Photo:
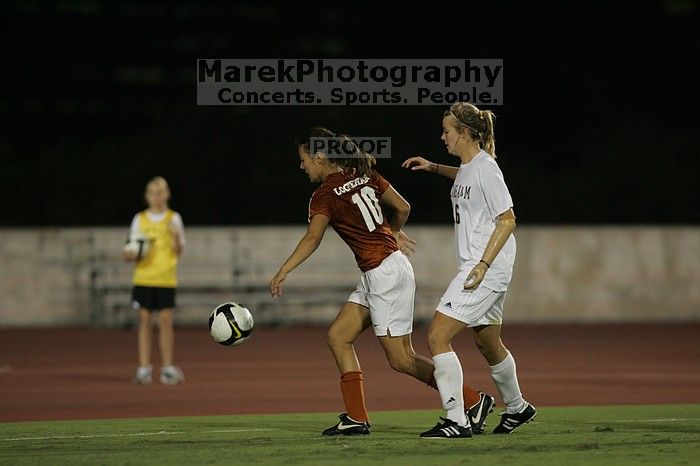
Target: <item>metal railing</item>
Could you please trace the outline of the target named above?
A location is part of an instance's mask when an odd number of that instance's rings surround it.
[[[255,259],[255,254],[237,234],[230,234],[230,252],[224,256],[198,253],[199,248],[188,245],[187,256],[178,265],[177,309],[176,318],[180,323],[204,325],[209,314],[219,303],[234,301],[251,308],[258,324],[283,325],[300,321],[307,322],[317,320],[327,323],[327,313],[319,313],[319,309],[338,308],[354,289],[357,272],[344,270],[340,274],[336,264],[327,264],[324,271],[317,268],[295,271],[294,284],[286,285],[284,296],[278,300],[273,300],[269,294],[269,280],[278,266],[278,262],[262,262]],[[91,237],[90,268],[90,303],[89,324],[96,327],[129,327],[135,323],[136,315],[133,311],[131,297],[131,282],[132,266],[120,259],[118,249],[99,248]],[[314,279],[305,279],[304,275],[311,275]],[[315,314],[324,314],[314,320]]]

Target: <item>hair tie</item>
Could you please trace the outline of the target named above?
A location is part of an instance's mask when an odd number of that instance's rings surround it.
[[[464,123],[454,114],[452,110],[448,111],[452,117],[456,119],[460,126],[462,126],[469,129],[474,132],[478,134],[481,139],[481,132],[474,128]]]

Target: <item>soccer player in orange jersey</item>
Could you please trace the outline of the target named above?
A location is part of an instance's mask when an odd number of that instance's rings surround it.
[[[372,326],[393,369],[410,375],[436,389],[433,361],[414,352],[411,339],[415,286],[413,268],[405,255],[414,252],[415,242],[401,232],[410,212],[409,204],[374,168],[376,162],[374,157],[360,149],[349,137],[335,134],[325,128],[312,128],[298,140],[300,166],[313,182],[322,184],[311,196],[308,231],[271,281],[270,292],[276,298],[282,295],[284,283],[288,274],[307,259],[318,247],[328,226],[332,227],[353,252],[362,274],[357,288],[349,297],[328,330],[328,344],[334,356],[341,375],[340,386],[346,409],[340,416],[340,422],[324,431],[322,435],[341,435],[368,434],[370,426],[364,398],[363,377],[353,344],[362,332]],[[465,385],[463,389],[467,412],[480,413],[479,426],[493,408],[493,397],[477,392]],[[346,147],[353,148],[348,154],[331,156],[322,152],[309,153],[313,138],[341,138]],[[391,211],[390,219],[385,214],[385,209]]]

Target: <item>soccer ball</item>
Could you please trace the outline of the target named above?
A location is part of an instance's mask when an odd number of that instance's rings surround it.
[[[122,251],[128,254],[135,256],[136,261],[140,260],[147,256],[150,249],[150,240],[145,236],[139,233],[132,233],[128,236]]]
[[[212,338],[218,343],[225,346],[232,346],[239,345],[246,341],[251,335],[254,324],[253,316],[248,309],[232,302],[228,302],[220,305],[213,311],[209,319],[209,328]]]

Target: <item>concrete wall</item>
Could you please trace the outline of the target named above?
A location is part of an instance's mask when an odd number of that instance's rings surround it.
[[[700,316],[700,227],[519,227],[516,233],[519,247],[514,278],[506,303],[506,322],[649,321],[699,320]],[[180,283],[183,290],[178,296],[178,322],[203,326],[212,308],[221,301],[234,300],[247,304],[260,322],[329,322],[357,282],[358,274],[351,253],[332,230],[328,232],[321,247],[310,260],[290,275],[287,296],[275,302],[266,293],[267,282],[304,232],[304,227],[286,227],[187,228],[188,245],[180,267]],[[0,326],[101,325],[120,325],[130,322],[134,315],[129,309],[130,266],[118,260],[126,228],[85,228],[77,229],[0,229]],[[435,304],[455,272],[452,227],[413,227],[407,231],[418,241],[419,249],[412,259],[417,281],[416,319],[429,319]]]

